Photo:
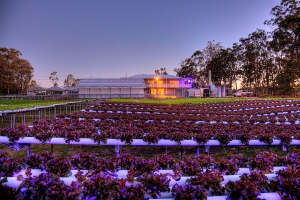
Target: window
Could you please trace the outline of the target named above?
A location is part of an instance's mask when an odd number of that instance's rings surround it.
[[[164,95],[164,89],[152,89],[152,87],[150,93],[154,95]]]
[[[178,85],[180,83],[176,80],[170,80],[170,85]]]
[[[164,93],[164,89],[158,89],[158,93],[159,95],[163,95]]]
[[[153,94],[156,94],[156,89],[152,89],[151,87],[151,92],[149,93]]]
[[[155,81],[153,80],[149,80],[150,85],[151,84],[155,84]]]

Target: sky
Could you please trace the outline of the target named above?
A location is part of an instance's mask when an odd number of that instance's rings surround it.
[[[169,74],[176,75],[173,70],[180,67],[180,62],[189,57],[197,50],[203,50],[206,46],[208,41],[220,42],[225,48],[232,47],[232,43],[238,43],[240,38],[245,38],[257,29],[272,30],[263,22],[272,18],[270,12],[273,7],[280,4],[280,0],[0,0],[0,47],[15,48],[22,53],[21,58],[28,60],[34,69],[34,79],[43,87],[53,86],[49,79],[51,72],[56,71],[59,79],[58,85],[63,87],[63,82],[69,73],[76,78],[117,78],[139,74],[153,74],[156,69],[165,68]]]

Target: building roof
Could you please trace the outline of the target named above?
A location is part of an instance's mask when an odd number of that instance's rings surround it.
[[[35,87],[30,87],[29,86],[28,91],[46,91],[46,88],[41,87],[37,86],[33,86]]]
[[[68,86],[70,87],[66,87],[65,86],[64,91],[78,91],[78,87],[76,86]]]
[[[48,88],[45,90],[50,91],[61,91],[59,92],[64,91],[64,89],[57,86],[52,87]]]
[[[89,79],[80,79],[78,84],[77,85],[78,88],[87,87],[119,87],[117,88],[123,87],[127,87],[146,88],[144,81],[144,79],[139,78],[135,79],[125,78],[102,78],[102,79],[91,78]]]
[[[184,78],[173,75],[163,75],[147,74],[139,74],[135,75],[127,78],[134,79],[154,79],[158,77],[158,78],[167,79],[182,79]]]

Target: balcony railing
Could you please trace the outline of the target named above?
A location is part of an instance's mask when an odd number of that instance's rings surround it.
[[[147,84],[145,85],[151,88],[191,88],[191,84]]]

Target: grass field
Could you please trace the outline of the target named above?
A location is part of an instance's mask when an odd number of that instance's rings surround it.
[[[94,99],[83,99],[61,100],[36,100],[14,99],[0,99],[0,128],[9,127],[11,124],[11,114],[2,111],[13,111],[31,108],[47,106],[53,105],[57,105],[55,109],[54,107],[35,109],[30,109],[25,112],[17,112],[14,116],[14,124],[31,122],[37,120],[41,118],[53,118],[57,114],[65,112],[71,113],[72,112],[76,112],[84,108],[90,107],[94,101]],[[73,104],[64,104],[71,102]],[[75,103],[78,102],[78,104]]]
[[[231,97],[227,98],[189,98],[161,99],[137,99],[115,98],[107,101],[110,102],[116,102],[121,103],[119,102],[130,103],[136,103],[155,104],[195,104],[212,103],[225,102],[242,101],[254,99],[257,100],[299,100],[299,98],[290,98],[270,97],[262,98],[248,97]]]
[[[191,104],[208,103],[227,102],[246,100],[248,99],[246,98],[185,98],[167,99],[125,99],[115,98],[107,101],[110,102],[115,102],[134,103],[155,104]]]
[[[115,98],[107,101],[110,102],[115,102],[134,103],[157,104],[190,104],[209,103],[226,102],[239,101],[251,99],[252,98],[188,98],[166,99],[123,99]],[[47,106],[55,104],[60,104],[69,102],[73,102],[84,101],[88,99],[65,100],[34,100],[12,99],[0,99],[0,111],[9,110],[15,110],[28,108],[32,108],[40,106]],[[291,100],[295,99],[296,100],[300,98],[277,98],[273,97],[271,98],[256,98],[254,99],[261,100],[284,100],[291,99]]]
[[[60,100],[33,100],[15,99],[0,99],[0,111],[9,110],[15,110],[28,108],[32,108],[40,106],[47,106],[55,104],[60,104],[70,102],[74,102],[83,101],[86,99]]]

